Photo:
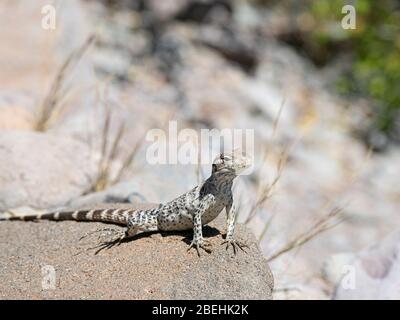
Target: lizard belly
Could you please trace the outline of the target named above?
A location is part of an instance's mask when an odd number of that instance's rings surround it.
[[[176,213],[172,213],[168,215],[160,215],[157,220],[158,227],[160,230],[167,231],[175,231],[188,230],[193,228],[193,220],[191,215],[187,213],[178,212]]]
[[[176,213],[171,213],[167,215],[160,215],[157,219],[157,223],[159,230],[168,231],[175,231],[188,230],[193,229],[193,217],[189,212],[185,211],[185,212],[180,211]],[[202,216],[202,225],[207,224],[216,218],[223,209],[225,205],[214,205],[205,212]]]

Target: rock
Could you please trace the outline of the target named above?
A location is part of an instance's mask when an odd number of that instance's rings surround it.
[[[186,252],[192,236],[192,232],[153,234],[142,236],[113,248],[101,251],[96,256],[93,251],[84,250],[99,243],[99,239],[93,236],[77,241],[85,234],[104,228],[104,224],[67,221],[61,223],[42,221],[38,223],[22,222],[0,222],[0,229],[0,299],[6,299],[80,299],[84,298],[97,299],[272,299],[273,277],[250,231],[240,224],[237,227],[236,237],[251,244],[246,253],[240,251],[235,257],[231,249],[227,251],[221,244],[223,240],[220,231],[225,230],[225,216],[221,215],[218,219],[204,229],[204,235],[210,239],[214,251],[210,255],[204,252],[199,258],[195,251]],[[46,276],[42,272],[55,269],[55,289],[44,290],[42,284]]]
[[[3,104],[3,92],[0,93],[0,128],[15,129],[32,129],[35,125],[35,116],[38,116],[42,103],[48,95],[62,65],[72,53],[79,49],[88,38],[92,30],[88,25],[89,20],[84,12],[84,4],[78,0],[72,0],[64,5],[62,10],[56,10],[56,31],[43,29],[42,23],[45,16],[41,10],[50,4],[45,0],[39,0],[22,6],[14,2],[1,2],[0,7],[0,19],[5,27],[0,29],[0,38],[4,40],[0,45],[0,54],[2,58],[0,64],[1,73],[0,78],[1,90],[11,97],[8,104]],[[58,94],[63,90],[63,99],[59,100],[57,106],[63,105],[53,116],[48,127],[52,127],[59,123],[60,118],[72,116],[76,113],[92,108],[95,91],[88,89],[82,90],[83,86],[89,88],[97,83],[97,79],[94,78],[93,67],[87,51],[76,65],[72,64],[65,73]],[[85,127],[89,126],[86,120]],[[36,110],[36,114],[32,111]]]
[[[70,53],[86,39],[88,32],[86,23],[87,19],[83,15],[82,4],[77,0],[68,1],[62,10],[57,10],[57,32],[50,30],[45,30],[42,26],[43,15],[42,8],[50,3],[45,0],[39,0],[22,6],[15,2],[1,2],[0,7],[0,19],[4,27],[0,29],[0,36],[3,40],[0,46],[0,55],[3,59],[0,63],[1,72],[0,79],[2,90],[15,89],[27,90],[39,94],[46,92],[49,85],[53,80],[58,67]],[[86,70],[79,69],[79,79],[86,78]]]
[[[90,187],[91,180],[94,175],[94,170],[88,149],[84,144],[69,138],[47,134],[9,130],[0,132],[0,211],[5,209],[23,206],[29,206],[40,208],[63,205],[69,200],[80,195]]]
[[[70,206],[77,207],[91,205],[101,202],[113,202],[112,199],[126,199],[118,202],[125,202],[132,196],[135,203],[144,201],[164,203],[171,200],[193,188],[198,184],[196,178],[195,169],[188,165],[154,165],[146,164],[145,159],[137,160],[138,164],[136,170],[133,170],[132,177],[129,181],[123,181],[108,187],[105,190],[88,194],[73,200],[67,204]],[[137,197],[134,196],[136,193]]]
[[[335,284],[339,282],[343,276],[347,271],[345,266],[352,264],[355,258],[354,253],[338,253],[340,254],[335,254],[328,258],[324,263],[322,270],[323,279],[331,284]]]
[[[238,181],[245,186],[236,190],[235,199],[241,207],[239,221],[243,221],[257,199],[259,186],[273,181],[282,150],[287,150],[289,157],[276,190],[249,226],[259,238],[262,234],[267,221],[272,221],[260,244],[268,257],[327,213],[326,202],[345,203],[345,221],[339,226],[320,235],[318,239],[279,257],[270,263],[277,279],[282,299],[330,297],[345,262],[337,253],[358,252],[372,243],[380,241],[390,230],[400,230],[399,207],[400,149],[390,145],[382,153],[369,155],[363,144],[352,136],[353,129],[369,123],[369,99],[363,98],[360,102],[342,100],[329,89],[326,68],[316,68],[295,49],[279,40],[296,31],[297,24],[288,23],[292,15],[278,6],[259,7],[247,1],[235,1],[227,11],[216,2],[191,0],[167,1],[120,1],[111,9],[103,4],[117,2],[71,0],[65,3],[57,18],[57,31],[43,31],[41,9],[48,1],[38,0],[22,6],[14,1],[3,1],[0,5],[0,19],[5,27],[0,30],[0,37],[5,40],[0,47],[0,128],[28,130],[31,123],[30,106],[39,107],[52,84],[59,68],[71,52],[80,47],[90,33],[95,29],[98,40],[66,78],[63,88],[69,89],[49,127],[52,133],[92,142],[93,149],[99,152],[105,105],[112,105],[113,112],[109,136],[115,136],[119,122],[126,121],[126,132],[112,167],[118,168],[124,154],[128,154],[142,133],[154,128],[165,129],[169,120],[177,120],[180,128],[223,128],[254,129],[256,152],[261,166],[263,152],[267,150],[266,167]],[[63,204],[71,196],[68,206],[127,199],[132,192],[138,192],[148,201],[165,202],[198,183],[194,168],[150,165],[144,157],[146,141],[130,169],[123,176],[124,185],[112,186],[103,192],[81,196],[83,187],[50,204]],[[0,208],[5,201],[9,207],[22,206],[32,202],[25,200],[35,195],[34,205],[47,206],[52,198],[67,192],[65,188],[46,190],[42,183],[49,181],[40,177],[40,182],[26,189],[27,183],[18,178],[16,184],[7,179],[7,188],[0,187]],[[8,154],[0,159],[0,184],[5,175],[12,177],[13,168]],[[35,99],[22,97],[2,104],[3,91],[7,96],[27,92]],[[77,160],[73,172],[80,172],[86,161],[69,154]],[[199,2],[203,9],[201,15],[192,15]],[[343,64],[343,58],[339,64],[330,65],[329,70],[339,70]],[[376,146],[385,147],[378,135],[374,140]],[[29,148],[22,155],[29,157],[37,151]],[[46,159],[42,162],[52,168],[54,164]],[[3,162],[8,162],[7,171],[3,170]],[[320,285],[321,277],[328,286]],[[38,168],[43,171],[44,164],[39,163]],[[65,180],[63,173],[57,179]],[[43,199],[39,201],[38,189]]]
[[[146,196],[140,191],[136,188],[137,184],[133,182],[122,182],[114,185],[102,191],[96,192],[91,193],[74,199],[68,203],[69,207],[77,208],[85,206],[91,206],[97,203],[113,203],[117,202],[122,203],[132,203],[139,204],[137,203],[147,202]],[[146,189],[151,189],[151,185],[147,184],[149,187]]]
[[[276,288],[274,291],[274,300],[329,300],[330,296],[324,293],[325,291],[323,290],[326,286],[320,283],[315,279],[313,279],[313,283],[304,283],[290,282],[282,287],[276,282]]]
[[[30,92],[24,91],[12,90],[14,91],[4,91],[0,92],[0,129],[16,129],[29,130],[34,128],[35,124],[35,119],[33,110],[37,102],[35,98]]]
[[[400,299],[400,230],[391,234],[379,244],[358,254],[354,262],[347,266],[348,273],[343,276],[337,284],[333,298],[338,300],[345,299],[354,299],[358,300],[363,299],[373,300],[382,299]]]
[[[185,9],[189,4],[189,3],[194,1],[186,0],[170,0],[160,1],[154,0],[150,0],[145,3],[150,11],[157,19],[162,21],[171,19],[179,12]]]

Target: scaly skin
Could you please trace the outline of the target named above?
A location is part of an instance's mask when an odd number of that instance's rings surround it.
[[[200,256],[200,247],[207,252],[211,252],[209,245],[204,239],[202,233],[202,226],[207,224],[214,220],[225,207],[227,214],[227,231],[226,238],[223,244],[227,244],[227,249],[231,244],[236,254],[236,246],[243,250],[246,245],[235,240],[234,236],[236,212],[233,203],[232,185],[234,180],[241,171],[249,166],[249,159],[236,151],[229,154],[222,154],[213,161],[211,176],[205,182],[173,200],[154,208],[143,210],[120,208],[82,210],[67,212],[56,212],[39,215],[6,218],[6,220],[18,220],[29,221],[42,219],[59,221],[63,220],[94,221],[123,225],[127,227],[125,234],[119,241],[133,236],[140,232],[161,231],[173,231],[193,229],[193,239],[188,250],[195,248]]]

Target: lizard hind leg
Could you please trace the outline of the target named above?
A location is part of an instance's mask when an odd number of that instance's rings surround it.
[[[136,225],[128,224],[127,229],[126,229],[124,238],[127,238],[132,237],[139,233],[140,231],[139,227]]]
[[[123,234],[115,239],[110,241],[103,242],[95,247],[89,249],[99,249],[94,253],[96,254],[105,249],[109,249],[115,246],[120,246],[121,242],[125,241],[141,232],[158,231],[157,220],[155,217],[142,214],[137,215],[137,216],[129,218],[127,222],[127,228]]]
[[[89,250],[96,249],[95,255],[105,249],[110,249],[116,246],[118,246],[124,241],[134,236],[138,233],[140,229],[137,226],[128,224],[128,227],[123,234],[112,240],[106,241],[104,241],[94,247],[89,248]]]
[[[158,230],[156,218],[152,217],[146,217],[140,216],[133,218],[129,219],[127,225],[127,229],[125,233],[125,238],[129,238],[132,237],[141,232],[145,232],[156,231]]]

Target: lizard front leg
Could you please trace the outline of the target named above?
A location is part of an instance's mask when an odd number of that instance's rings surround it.
[[[240,248],[243,252],[245,250],[242,248],[248,247],[248,245],[239,241],[235,240],[233,237],[234,232],[236,223],[236,211],[232,198],[231,200],[226,207],[227,219],[227,232],[225,241],[221,244],[227,244],[226,249],[228,249],[231,244],[236,255],[236,246]]]
[[[203,238],[202,229],[202,221],[201,219],[203,214],[209,207],[212,202],[212,200],[210,197],[206,199],[202,199],[202,203],[200,207],[195,211],[193,218],[193,239],[188,249],[188,252],[193,246],[196,250],[198,254],[200,257],[200,253],[199,249],[201,248],[206,251],[206,252],[211,253],[211,249],[209,248],[210,244]]]

